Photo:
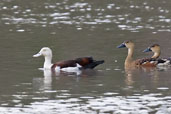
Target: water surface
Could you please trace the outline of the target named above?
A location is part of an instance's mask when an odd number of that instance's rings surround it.
[[[138,69],[131,71],[125,71],[123,65],[127,53],[127,49],[118,49],[115,47],[125,40],[130,40],[134,41],[136,45],[135,54],[135,58],[150,57],[151,53],[147,54],[141,53],[144,49],[153,43],[159,43],[162,48],[162,53],[161,57],[171,56],[170,52],[171,50],[170,46],[171,24],[171,17],[170,10],[171,1],[167,0],[158,1],[154,0],[144,0],[140,1],[126,0],[102,0],[100,1],[96,0],[92,1],[86,0],[60,0],[56,1],[46,0],[28,0],[2,0],[0,4],[0,53],[0,65],[0,113],[7,114],[48,114],[88,114],[149,114],[171,114],[171,93],[170,89],[171,81],[170,76],[171,68],[142,69]],[[49,71],[41,71],[37,69],[42,67],[43,58],[32,58],[32,55],[38,52],[44,46],[50,47],[53,51],[53,61],[65,60],[83,56],[93,56],[96,60],[105,59],[105,64],[99,66],[94,70],[83,71],[81,75],[61,73],[62,74],[53,74]]]

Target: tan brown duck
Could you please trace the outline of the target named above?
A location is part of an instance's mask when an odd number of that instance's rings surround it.
[[[158,62],[156,61],[152,61],[151,58],[146,58],[134,60],[133,57],[134,48],[135,46],[133,42],[131,41],[126,41],[124,42],[117,47],[120,48],[124,48],[124,47],[128,48],[128,54],[125,60],[125,64],[124,62],[125,68],[129,68],[142,67],[156,67]]]
[[[153,52],[154,53],[150,60],[148,61],[156,61],[158,66],[170,66],[171,64],[171,57],[167,58],[159,58],[159,57],[161,53],[161,49],[159,44],[154,44],[148,47],[148,48],[143,51],[144,52]]]
[[[154,44],[148,47],[148,48],[143,51],[144,52],[151,52],[151,50],[154,54],[151,58],[157,59],[157,57],[158,59],[161,53],[160,45],[158,44]]]

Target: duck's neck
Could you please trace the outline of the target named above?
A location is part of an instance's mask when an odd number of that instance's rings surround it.
[[[133,60],[132,55],[133,57],[133,54],[134,48],[129,48],[128,50],[128,54],[126,59],[125,62],[125,66],[128,66],[132,64]]]
[[[158,58],[160,56],[160,52],[155,52],[153,56],[151,58],[157,59],[155,58]]]
[[[51,69],[52,63],[52,56],[45,56],[44,68],[47,69]]]

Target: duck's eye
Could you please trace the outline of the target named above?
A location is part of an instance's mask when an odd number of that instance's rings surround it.
[[[42,50],[45,51],[46,51],[46,49]]]

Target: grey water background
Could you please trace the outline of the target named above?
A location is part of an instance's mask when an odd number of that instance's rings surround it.
[[[171,68],[151,69],[139,69],[132,71],[125,71],[123,66],[127,51],[126,49],[117,49],[116,46],[126,40],[131,40],[135,42],[136,46],[134,58],[150,57],[152,53],[145,54],[141,52],[150,45],[154,43],[159,43],[162,48],[162,53],[161,57],[171,57],[171,52],[170,40],[171,32],[171,0],[143,0],[139,1],[131,0],[58,0],[0,0],[0,7],[0,74],[0,113],[5,114],[67,114],[171,114]],[[83,56],[93,56],[96,60],[104,59],[105,63],[97,67],[92,71],[86,71],[78,76],[74,74],[53,74],[47,71],[45,73],[37,69],[43,66],[44,57],[36,58],[32,58],[32,55],[38,52],[44,46],[50,47],[53,51],[53,61],[65,60]]]

